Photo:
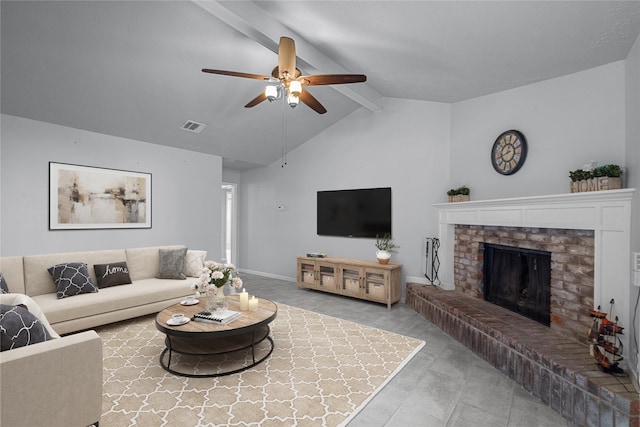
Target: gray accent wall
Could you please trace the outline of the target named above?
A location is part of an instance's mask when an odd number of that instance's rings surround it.
[[[146,143],[2,114],[0,150],[0,255],[5,256],[178,244],[186,244],[189,248],[208,250],[210,259],[218,260],[221,256],[220,233],[221,216],[220,203],[222,172],[221,157]],[[73,164],[152,173],[152,229],[58,230],[48,230],[49,161]]]

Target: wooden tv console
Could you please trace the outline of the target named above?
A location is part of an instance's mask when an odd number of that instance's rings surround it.
[[[297,287],[302,288],[309,288],[386,304],[389,310],[392,304],[400,300],[401,293],[400,286],[402,264],[381,264],[373,262],[342,258],[320,258],[300,256],[297,259]]]

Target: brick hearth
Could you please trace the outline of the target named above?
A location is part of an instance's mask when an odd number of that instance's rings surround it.
[[[640,397],[627,375],[612,375],[601,372],[590,355],[586,343],[578,342],[534,321],[478,298],[472,297],[459,291],[443,290],[437,287],[412,283],[407,283],[406,304],[474,352],[566,418],[571,426],[619,427],[623,426],[640,427]]]

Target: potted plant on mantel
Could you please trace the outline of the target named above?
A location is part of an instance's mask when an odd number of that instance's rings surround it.
[[[396,250],[400,247],[394,243],[390,233],[384,233],[382,236],[376,235],[376,241],[375,245],[377,249],[376,255],[377,259],[380,264],[388,264],[391,254],[397,252]]]
[[[622,179],[621,181],[622,170],[618,164],[611,164],[600,166],[596,166],[597,162],[592,162],[579,169],[569,172],[569,176],[571,180],[570,189],[570,193],[619,189],[622,188]]]
[[[466,186],[463,185],[449,190],[447,193],[449,202],[461,202],[470,200],[470,189]]]

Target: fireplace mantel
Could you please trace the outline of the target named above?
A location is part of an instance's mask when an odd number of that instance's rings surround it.
[[[440,224],[491,225],[500,226],[580,229],[596,230],[602,228],[609,228],[629,231],[631,202],[635,189],[614,190],[514,198],[439,204],[434,205],[440,212],[439,220]]]
[[[594,230],[594,305],[609,309],[609,300],[615,298],[615,311],[624,327],[630,327],[631,265],[631,212],[632,200],[635,189],[615,190],[553,195],[439,204],[433,205],[439,210],[440,268],[439,274],[442,289],[455,289],[454,264],[454,247],[455,225],[477,225],[503,227],[528,227],[554,229]]]

